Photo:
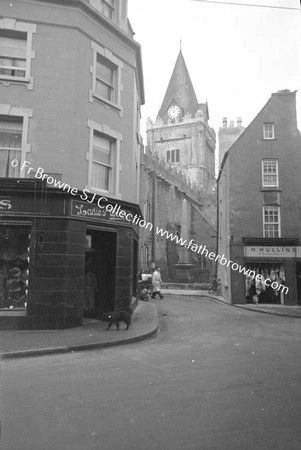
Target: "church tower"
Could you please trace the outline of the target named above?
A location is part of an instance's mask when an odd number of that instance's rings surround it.
[[[195,187],[204,191],[210,191],[215,183],[215,146],[216,138],[214,130],[209,125],[209,113],[207,101],[203,104],[198,102],[190,77],[181,49],[180,50],[162,103],[155,122],[148,119],[147,124],[147,144],[150,151],[156,154],[168,165],[175,167],[186,174]]]

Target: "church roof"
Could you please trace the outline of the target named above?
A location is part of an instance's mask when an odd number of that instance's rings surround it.
[[[190,77],[183,55],[181,49],[180,51],[172,73],[164,98],[157,117],[163,120],[167,117],[167,112],[170,106],[177,105],[182,109],[182,116],[189,112],[193,117],[199,106],[197,99]]]

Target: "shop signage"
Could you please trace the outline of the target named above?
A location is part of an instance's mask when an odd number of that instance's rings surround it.
[[[92,220],[98,219],[111,222],[112,223],[121,223],[125,225],[136,227],[131,221],[127,220],[125,215],[121,214],[121,210],[128,213],[130,212],[119,206],[114,209],[116,210],[111,213],[105,209],[105,207],[100,208],[94,204],[90,204],[86,202],[77,201],[72,199],[71,206],[71,216],[81,217]],[[133,216],[131,213],[130,215],[132,218]]]
[[[12,208],[11,200],[6,198],[0,198],[0,210],[8,210]]]
[[[298,247],[290,246],[245,246],[244,249],[245,257],[261,257],[282,258],[296,258],[297,252]]]

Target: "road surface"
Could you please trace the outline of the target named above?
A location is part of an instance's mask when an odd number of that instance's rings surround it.
[[[233,307],[204,298],[166,296],[163,301],[155,300],[159,307],[161,325],[159,334],[154,338],[130,345],[77,353],[1,361],[1,413],[2,423],[1,450],[84,450],[92,449],[107,450],[133,449],[146,450],[210,449],[221,450],[296,450],[301,448],[301,378],[300,369],[301,323],[299,319],[256,313]]]

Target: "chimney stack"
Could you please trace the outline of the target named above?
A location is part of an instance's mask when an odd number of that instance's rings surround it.
[[[234,121],[230,121],[230,128],[234,128]]]
[[[239,117],[237,119],[237,127],[242,127],[242,119],[243,118]]]
[[[222,122],[223,128],[227,128],[227,117],[223,117]]]

